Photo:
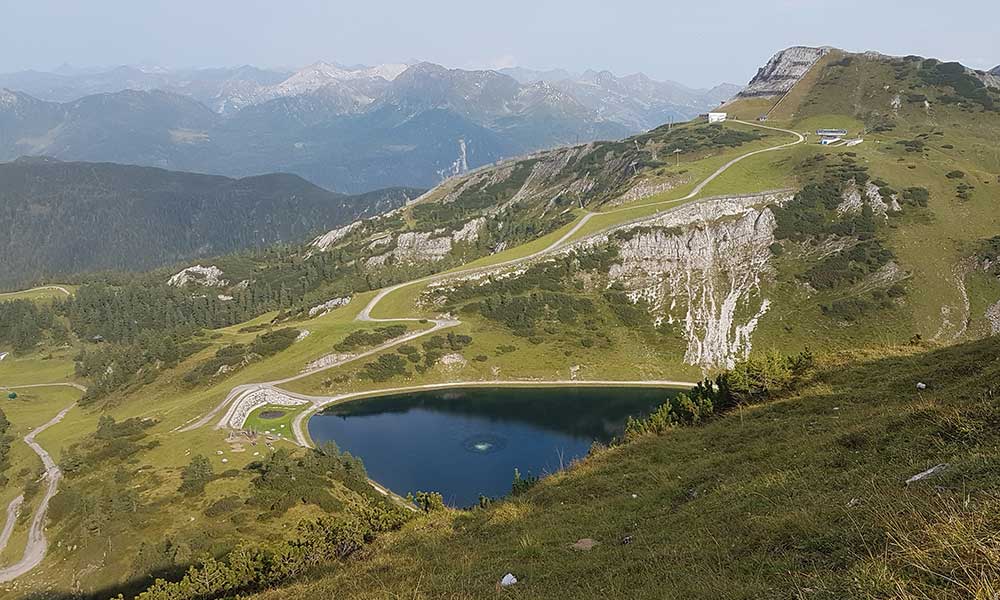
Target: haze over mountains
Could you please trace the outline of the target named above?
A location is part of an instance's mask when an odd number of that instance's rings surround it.
[[[641,74],[618,77],[607,71],[570,72],[511,69],[504,72],[449,69],[431,63],[349,66],[319,62],[294,72],[247,67],[178,70],[124,66],[106,70],[81,70],[63,67],[53,72],[29,71],[0,75],[0,160],[11,160],[23,155],[44,155],[66,160],[109,161],[240,177],[278,171],[292,172],[330,189],[353,193],[397,185],[430,186],[448,176],[510,156],[568,143],[617,138],[699,114],[732,96],[739,88],[725,83],[710,90],[691,89],[676,83],[654,81]]]

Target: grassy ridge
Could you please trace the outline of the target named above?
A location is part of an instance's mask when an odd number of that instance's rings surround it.
[[[985,568],[981,575],[950,571],[955,582],[921,572],[911,541],[924,540],[931,555],[934,541],[920,537],[919,530],[950,515],[971,525],[976,510],[990,509],[1000,462],[995,429],[982,426],[999,413],[990,398],[998,392],[1000,341],[994,339],[945,349],[898,347],[825,356],[814,376],[794,395],[696,427],[684,428],[599,453],[569,471],[547,478],[529,492],[483,511],[433,513],[380,542],[359,560],[317,574],[314,580],[258,596],[261,600],[334,595],[349,598],[491,598],[496,581],[509,570],[521,580],[503,595],[516,598],[787,598],[807,594],[812,598],[845,598],[877,596],[963,597],[967,589],[1000,574],[1000,564],[975,543],[992,544],[971,529],[965,532],[966,556]],[[939,475],[908,487],[904,480],[941,462],[951,465]],[[591,551],[575,551],[569,546],[583,537],[599,542]],[[936,568],[961,566],[938,555]],[[925,392],[916,390],[917,381],[928,383]]]
[[[804,182],[803,162],[814,155],[852,152],[859,163],[897,189],[919,185],[931,191],[928,209],[897,216],[877,233],[907,272],[907,294],[894,308],[847,323],[822,314],[819,304],[868,290],[810,291],[798,277],[812,263],[794,256],[776,257],[774,278],[762,288],[773,304],[754,335],[755,348],[879,349],[826,357],[817,376],[793,397],[697,428],[687,429],[598,454],[571,473],[555,475],[529,494],[479,513],[437,513],[386,540],[341,573],[322,573],[319,581],[272,593],[271,598],[317,596],[463,598],[489,597],[499,576],[511,570],[523,580],[508,592],[512,597],[664,597],[664,590],[676,597],[847,597],[895,590],[891,578],[914,579],[887,536],[897,525],[886,514],[914,511],[915,521],[938,518],[925,487],[899,494],[901,479],[943,460],[958,465],[943,481],[951,503],[959,490],[986,490],[994,469],[988,418],[973,411],[996,375],[996,343],[985,342],[948,350],[893,346],[917,334],[945,342],[990,332],[982,313],[1000,298],[1000,282],[977,271],[958,278],[954,271],[981,239],[999,233],[996,174],[1000,165],[994,142],[1000,130],[996,116],[954,105],[935,106],[933,115],[908,102],[892,117],[894,127],[867,134],[865,143],[845,150],[810,144],[748,158],[708,185],[701,196],[757,191]],[[368,291],[325,317],[282,324],[312,332],[286,350],[195,388],[180,378],[225,345],[251,342],[257,334],[240,328],[267,323],[276,313],[199,337],[208,347],[144,385],[113,395],[104,406],[75,410],[40,441],[56,455],[95,430],[100,413],[157,420],[148,432],[149,445],[128,460],[149,474],[142,494],[162,504],[162,512],[143,529],[96,541],[114,548],[94,570],[90,558],[101,553],[56,548],[44,567],[23,580],[28,589],[71,581],[70,573],[85,573],[84,589],[116,584],[135,569],[135,537],[184,539],[203,533],[216,539],[209,551],[221,555],[238,539],[277,539],[287,534],[287,523],[317,514],[312,507],[296,507],[278,522],[229,523],[205,515],[211,503],[249,491],[248,475],[209,482],[204,499],[175,498],[181,470],[195,453],[206,456],[216,472],[241,470],[256,460],[251,452],[237,453],[210,427],[179,435],[173,429],[211,410],[234,385],[289,377],[354,331],[384,326],[353,320],[375,293]],[[456,380],[567,379],[573,366],[584,379],[697,378],[699,370],[682,362],[685,342],[680,335],[654,343],[630,327],[607,326],[608,347],[590,347],[563,331],[530,340],[476,314],[462,315],[463,325],[448,331],[473,338],[461,352],[467,363],[408,373],[377,384],[356,376],[367,359],[291,382],[287,389],[322,394]],[[853,132],[884,123],[893,96],[882,88],[899,84],[885,65],[825,61],[775,115],[775,124],[806,132],[825,126],[844,126]],[[700,179],[737,155],[785,140],[772,132],[767,139],[695,156],[679,167],[659,167],[690,180],[664,193],[621,206],[604,206],[575,237],[665,208],[654,203],[683,198]],[[51,381],[72,377],[72,348],[0,361],[0,384]],[[431,316],[436,308],[413,306],[424,285],[415,283],[389,295],[376,309],[375,317]],[[572,222],[541,238],[479,259],[466,266],[486,266],[542,250],[572,228]],[[569,544],[586,536],[601,542],[591,552],[570,551]],[[56,523],[50,534],[68,545],[82,540]],[[958,198],[958,181],[974,186],[968,199]],[[914,394],[916,379],[933,383],[926,393]],[[254,414],[251,423],[269,428],[289,420],[261,421]],[[942,306],[948,307],[950,327],[943,327]],[[972,296],[965,316],[963,289]]]

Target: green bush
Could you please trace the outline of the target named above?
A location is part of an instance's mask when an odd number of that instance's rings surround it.
[[[203,512],[204,515],[211,518],[216,518],[228,513],[235,511],[246,504],[244,500],[237,496],[226,496],[209,505]]]
[[[181,476],[181,484],[178,490],[182,493],[189,496],[199,495],[203,493],[206,485],[214,479],[214,471],[208,459],[202,455],[194,455],[189,464],[182,469]]]
[[[511,495],[516,496],[521,495],[533,487],[538,483],[539,479],[537,476],[531,476],[523,477],[518,469],[515,468],[512,482]]]
[[[343,560],[375,539],[379,533],[399,528],[406,518],[400,509],[371,504],[358,506],[351,515],[339,518],[325,518],[300,523],[295,539],[269,544],[257,544],[245,543],[238,546],[223,559],[210,558],[191,567],[179,581],[171,582],[159,579],[145,591],[137,596],[137,600],[204,600],[245,595],[280,584],[303,574],[309,570],[332,561]],[[117,600],[125,600],[120,594]]]
[[[415,504],[421,510],[426,513],[445,509],[442,494],[435,492],[427,492],[419,491],[414,495],[409,495],[408,500]]]
[[[401,376],[407,374],[407,360],[398,354],[384,354],[379,356],[376,360],[365,364],[358,376],[363,379],[368,379],[374,382],[384,382],[396,376]],[[427,356],[432,355],[428,352]]]
[[[927,207],[930,193],[926,188],[918,187],[910,187],[903,190],[902,197],[905,203],[915,206],[923,207]]]
[[[348,352],[365,347],[376,346],[406,333],[407,329],[405,325],[392,325],[384,327],[380,327],[373,330],[360,330],[352,332],[343,340],[334,346],[339,352]]]
[[[366,497],[374,493],[368,484],[365,470],[361,462],[347,453],[342,453],[333,445],[326,445],[319,449],[296,454],[284,448],[272,453],[266,460],[250,463],[246,468],[257,475],[251,482],[251,494],[246,504],[263,510],[262,519],[278,517],[297,504],[312,504],[327,512],[333,512],[342,508],[342,503],[330,493],[331,477],[341,482],[348,488]]]

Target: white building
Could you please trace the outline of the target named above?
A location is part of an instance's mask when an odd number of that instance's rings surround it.
[[[815,132],[820,138],[820,144],[825,145],[829,145],[840,142],[848,133],[846,130],[840,129],[819,129]]]
[[[708,112],[708,123],[718,123],[726,121],[728,115],[724,112]]]

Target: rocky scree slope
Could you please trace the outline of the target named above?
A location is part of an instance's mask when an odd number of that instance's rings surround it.
[[[766,135],[755,131],[693,123],[672,128],[662,127],[645,134],[617,142],[598,142],[536,153],[519,160],[507,162],[453,178],[400,209],[389,214],[328,232],[314,240],[310,252],[330,251],[370,266],[410,265],[431,262],[441,269],[530,241],[573,220],[576,208],[595,209],[612,207],[654,196],[690,182],[691,176],[683,169],[671,168],[666,159],[679,149],[694,157],[702,157],[758,140]]]

